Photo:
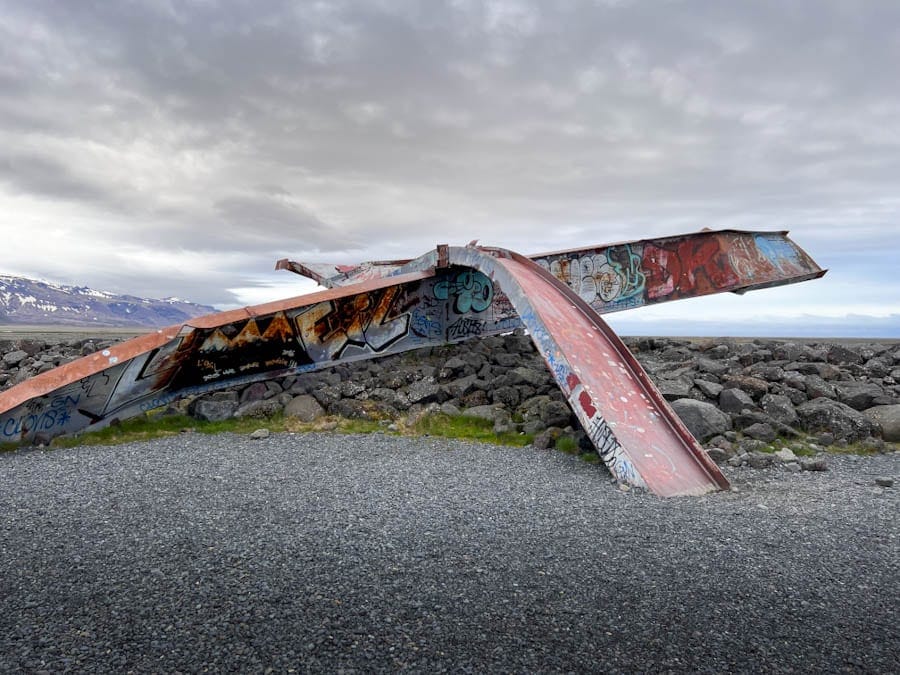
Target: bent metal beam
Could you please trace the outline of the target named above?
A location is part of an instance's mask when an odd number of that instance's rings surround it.
[[[414,260],[369,265],[365,281],[355,277],[322,292],[203,317],[130,340],[40,375],[0,393],[0,442],[40,442],[58,435],[101,427],[188,396],[237,385],[329,367],[335,364],[507,332],[525,326],[605,462],[620,482],[646,487],[660,495],[699,494],[728,484],[671,410],[631,354],[597,313],[718,291],[743,291],[813,278],[825,273],[783,233],[749,233],[724,231],[556,253],[529,258],[499,248],[441,247]],[[353,268],[335,274],[354,276]]]

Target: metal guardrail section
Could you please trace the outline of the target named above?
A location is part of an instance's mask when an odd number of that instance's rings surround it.
[[[238,385],[330,367],[336,364],[508,332],[525,325],[604,460],[619,480],[664,494],[694,494],[728,484],[670,409],[627,349],[596,313],[642,304],[726,290],[739,291],[799,281],[825,273],[782,233],[745,233],[725,231],[542,255],[534,261],[501,249],[440,247],[412,261],[392,261],[334,270],[322,265],[304,268],[335,287],[361,273],[367,280],[295,298],[209,315],[124,342],[37,376],[0,393],[0,442],[45,442],[58,435],[99,428],[189,396]],[[625,296],[640,285],[641,292]]]

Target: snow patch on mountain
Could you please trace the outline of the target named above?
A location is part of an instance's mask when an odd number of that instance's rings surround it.
[[[0,275],[0,324],[43,325],[84,325],[118,327],[160,327],[184,322],[198,316],[215,312],[215,308],[194,303],[177,298],[150,299],[127,295],[121,295],[84,286],[69,286],[7,275]]]

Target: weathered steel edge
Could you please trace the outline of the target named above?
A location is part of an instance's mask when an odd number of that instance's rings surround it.
[[[553,285],[573,304],[574,308],[588,318],[614,347],[625,362],[631,374],[640,384],[644,391],[660,411],[664,420],[682,440],[691,453],[711,479],[722,489],[728,489],[730,484],[717,466],[679,418],[628,347],[594,309],[564,283],[552,274],[523,255],[510,251],[510,257],[520,263],[534,266],[536,272]]]
[[[250,318],[261,316],[351,295],[424,279],[434,276],[434,270],[424,269],[404,275],[374,279],[354,285],[350,294],[346,287],[325,290],[281,300],[202,316],[185,323],[172,325],[143,336],[139,336],[94,353],[35,376],[0,393],[0,413],[10,410],[30,399],[48,394],[56,389],[72,382],[98,373],[112,366],[129,360],[163,346],[180,335],[186,329],[211,328]]]
[[[531,332],[538,330],[550,337],[550,333],[534,308],[527,293],[509,271],[501,265],[490,264],[491,258],[508,258],[533,270],[537,267],[539,276],[546,280],[599,330],[610,345],[624,360],[632,377],[650,398],[663,419],[686,447],[690,456],[709,479],[708,484],[687,492],[667,492],[660,486],[650,486],[637,471],[630,457],[631,449],[618,445],[627,457],[632,471],[616,474],[616,466],[609,467],[619,481],[639,487],[645,487],[663,496],[700,495],[715,489],[726,489],[730,486],[727,480],[675,414],[627,347],[594,310],[565,284],[525,256],[508,250],[492,247],[450,247],[450,263],[476,269],[494,278],[501,277],[500,285],[513,303],[525,326]],[[569,397],[570,391],[566,382],[561,382],[541,342],[532,335],[532,339],[577,416],[581,417],[581,411]],[[567,355],[561,354],[569,371],[575,371]],[[424,265],[427,261],[428,253],[421,258]]]
[[[701,297],[721,292],[729,292],[741,295],[747,292],[807,281],[824,276],[828,270],[821,268],[808,253],[788,236],[789,230],[760,231],[756,230],[726,229],[714,230],[706,228],[697,232],[594,245],[557,251],[529,254],[523,257],[534,259],[580,253],[623,246],[637,246],[650,243],[659,244],[701,236],[714,236],[731,234],[746,235],[781,235],[797,251],[809,268],[815,271],[808,274],[791,276],[765,282],[726,286],[703,293],[696,294],[691,297]],[[312,279],[325,286],[332,287],[343,285],[338,281],[346,281],[352,277],[354,272],[339,272],[329,277],[325,277],[301,263],[283,259],[275,267],[279,269],[287,269]],[[359,270],[368,265],[380,265],[388,267],[397,265],[396,269],[385,271],[385,277],[404,273],[412,269],[421,269],[423,258],[429,260],[431,265],[435,265],[436,257],[434,252],[430,252],[418,258],[406,260],[367,262],[359,263],[354,270]],[[594,311],[600,313],[609,313],[622,311],[633,307],[611,304],[601,308],[595,307]],[[684,298],[662,298],[658,301],[643,303],[642,307]]]
[[[654,242],[663,242],[677,240],[699,235],[738,234],[755,235],[782,235],[789,241],[814,264],[816,268],[821,269],[803,248],[799,247],[788,235],[790,230],[748,230],[732,228],[718,229],[703,228],[703,229],[693,232],[632,240],[620,241],[531,254],[526,254],[527,258],[539,258],[548,256],[563,255],[588,250],[629,245],[636,245]]]

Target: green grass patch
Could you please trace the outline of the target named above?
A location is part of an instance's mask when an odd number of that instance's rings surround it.
[[[578,442],[573,438],[569,436],[561,436],[556,440],[555,445],[556,449],[568,454],[577,454],[579,450]]]
[[[513,432],[495,433],[493,429],[493,422],[485,419],[460,415],[448,415],[441,413],[422,416],[408,430],[420,435],[425,434],[442,437],[483,442],[519,447],[523,447],[533,442],[533,437],[528,434],[520,434]]]
[[[592,452],[587,452],[589,453],[584,453],[579,456],[581,460],[591,464],[596,464],[600,462],[599,454]]]
[[[269,418],[265,420],[251,419],[232,419],[215,422],[200,421],[184,415],[161,415],[149,413],[100,429],[71,436],[54,438],[50,447],[64,448],[86,445],[111,445],[158,438],[189,432],[216,434],[225,432],[248,433],[263,426],[272,430],[285,430],[284,419],[279,417]]]

